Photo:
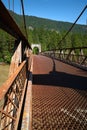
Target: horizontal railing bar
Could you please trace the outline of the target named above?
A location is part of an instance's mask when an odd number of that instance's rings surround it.
[[[42,52],[39,54],[45,55],[49,57],[51,57],[59,60],[69,64],[72,65],[73,65],[82,69],[87,70],[87,54],[86,49],[87,51],[87,46],[82,46],[84,47],[77,47],[71,48],[73,47],[69,48],[64,48],[51,50]]]
[[[12,129],[17,130],[19,126],[18,126],[21,114],[23,104],[24,100],[24,98],[26,91],[27,84],[28,80],[27,78],[28,74],[27,70],[28,59],[25,60],[27,61],[23,61],[17,69],[8,79],[5,83],[0,89],[1,94],[0,95],[0,103],[3,99],[4,100],[2,106],[1,104],[0,117],[1,127],[3,130],[5,126],[4,124],[8,125],[6,126],[7,130],[10,126],[15,128]],[[8,124],[10,123],[10,119],[12,119],[12,122],[9,126]],[[21,94],[20,92],[21,89]]]
[[[4,99],[4,97],[8,90],[15,80],[17,76],[20,72],[24,65],[25,65],[26,61],[23,61],[23,62],[17,69],[14,73],[14,74],[9,77],[6,81],[0,88],[0,93],[1,91],[0,96],[0,101],[3,97]]]
[[[87,49],[87,46],[83,46],[85,47],[72,47],[74,48],[70,47],[64,48],[54,49],[43,51],[40,53],[44,52],[48,52],[61,50],[69,50],[82,49]]]

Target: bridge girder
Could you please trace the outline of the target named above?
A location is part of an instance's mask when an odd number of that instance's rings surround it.
[[[16,23],[13,19],[8,11],[1,1],[0,2],[0,28],[4,30],[17,39],[24,41],[26,46],[28,46],[31,50],[31,47],[28,42],[28,41],[21,31]]]

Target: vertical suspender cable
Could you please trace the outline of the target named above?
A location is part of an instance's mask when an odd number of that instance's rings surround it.
[[[21,0],[20,3],[20,14],[21,16],[21,11],[22,9],[21,4]]]
[[[24,26],[26,35],[27,40],[28,38],[26,26],[26,23],[24,11],[24,7],[23,0],[21,0],[22,11],[23,15]]]
[[[14,0],[13,1],[13,13],[14,11]]]
[[[80,14],[72,25],[70,29],[68,30],[62,39],[58,44],[60,44],[65,38],[69,33],[75,25],[76,23],[84,12],[87,8],[87,5],[86,5]]]
[[[10,9],[10,0],[8,0],[8,1],[9,11]]]

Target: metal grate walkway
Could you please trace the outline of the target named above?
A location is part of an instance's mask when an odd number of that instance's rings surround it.
[[[46,76],[46,71],[47,69],[47,73],[53,68],[52,59],[42,57],[38,56],[34,56],[34,61],[35,67],[33,73],[33,79],[32,98],[32,130],[87,130],[87,89],[82,89],[81,86],[84,88],[85,84],[87,80],[86,74],[87,72],[85,72],[79,69],[69,66],[63,63],[58,63],[60,62],[54,61],[53,63],[55,62],[55,68],[57,72],[62,71],[67,71],[68,70],[69,76],[71,76],[68,80],[66,77],[67,75],[59,76],[61,76],[62,80],[59,78],[58,80],[57,74],[55,74],[51,72],[51,77],[48,73]],[[52,84],[52,80],[53,78],[56,83],[56,84],[50,85],[51,82]],[[58,69],[60,69],[60,70],[57,70],[57,68],[56,64],[61,64]],[[46,64],[45,60],[49,61],[48,62],[48,65]],[[64,65],[65,65],[65,68],[61,69]],[[84,83],[83,80],[80,79],[84,77]],[[72,76],[76,76],[78,77],[73,78]],[[69,68],[66,70],[66,68],[67,66]],[[81,73],[82,77],[79,76]],[[40,76],[41,77],[42,75],[42,78],[39,79]],[[60,84],[57,86],[58,82]],[[43,83],[46,81],[46,84]],[[44,78],[43,77],[45,77],[47,78],[46,79]],[[71,82],[71,78],[73,81]],[[64,85],[65,82],[65,86],[61,86]],[[44,82],[42,81],[43,79],[44,81]],[[45,71],[45,74],[42,73],[44,73]],[[49,76],[49,79],[47,79],[48,78]],[[70,83],[68,84],[69,81]],[[71,85],[73,86],[68,86]],[[80,85],[80,90],[79,88]]]
[[[71,89],[69,88],[59,87],[43,86],[45,87],[33,85],[33,119],[33,130],[87,130],[87,92],[78,90]]]

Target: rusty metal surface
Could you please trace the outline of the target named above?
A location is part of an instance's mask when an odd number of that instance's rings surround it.
[[[6,82],[0,89],[0,129],[2,130],[6,129],[7,130],[17,130],[19,120],[22,106],[25,92],[27,80],[25,79],[27,79],[26,76],[26,64],[28,64],[24,61],[18,68],[15,73],[11,76],[10,76]]]
[[[10,34],[17,39],[23,40],[25,45],[26,45],[31,49],[30,45],[29,45],[28,41],[24,35],[21,31],[16,23],[13,19],[8,11],[3,4],[2,0],[1,2],[0,0],[0,28],[1,28]]]
[[[34,63],[33,74],[33,79],[32,98],[32,130],[87,130],[87,84],[86,86],[87,78],[87,72],[76,68],[58,61],[48,58],[41,56],[34,56],[33,65]]]
[[[87,47],[85,46],[86,47],[82,46],[84,47],[80,47],[68,48],[62,48],[49,51],[42,52],[41,54],[49,56],[60,60],[61,61],[63,61],[67,63],[75,65],[81,68],[81,67],[85,69],[86,66],[87,68],[87,53],[86,54]],[[86,71],[87,69],[86,67]]]
[[[22,121],[21,130],[31,130],[32,125],[31,127],[32,124],[31,121],[32,123],[32,75],[33,65],[32,54],[30,58],[29,57],[29,61],[28,70],[30,71],[28,81],[27,89],[26,93],[25,102],[23,113]]]

